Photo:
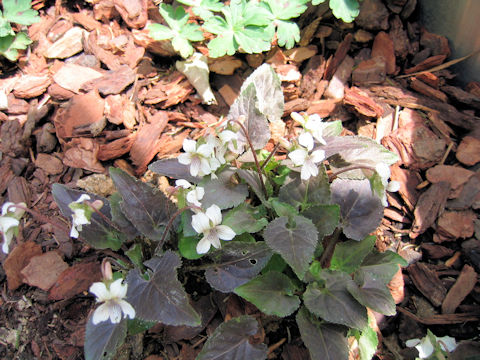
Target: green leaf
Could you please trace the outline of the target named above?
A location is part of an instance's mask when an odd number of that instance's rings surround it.
[[[2,16],[2,12],[0,10],[0,38],[2,38],[10,35],[14,36],[15,34],[8,20],[7,20]]]
[[[330,7],[332,10],[334,16],[348,23],[353,21],[357,17],[359,13],[359,4],[357,0],[330,0]]]
[[[206,278],[210,285],[217,290],[226,293],[233,292],[235,288],[246,283],[256,276],[264,267],[272,256],[272,252],[264,242],[249,243],[245,242],[232,241],[226,244],[220,249],[208,255],[214,259],[214,263],[205,273]]]
[[[302,216],[295,216],[290,220],[295,223],[290,226],[288,217],[279,217],[268,224],[263,233],[264,238],[268,246],[276,252],[280,254],[291,267],[299,278],[302,279],[312,260],[318,241],[318,233],[312,221]]]
[[[318,205],[310,207],[306,210],[301,213],[301,215],[307,217],[313,222],[317,229],[319,236],[319,240],[323,239],[324,236],[332,234],[339,224],[340,218],[340,207],[335,204],[333,205]]]
[[[234,292],[253,304],[264,313],[268,315],[273,315],[283,317],[288,316],[298,309],[300,302],[299,296],[294,295],[296,287],[290,279],[286,275],[274,271],[270,271],[265,274],[258,276],[247,283],[236,288]]]
[[[311,312],[325,320],[334,323],[340,324],[359,329],[363,329],[367,324],[367,312],[365,307],[358,303],[348,290],[348,284],[356,285],[347,273],[329,270],[323,270],[318,274],[323,283],[315,282],[309,284],[303,296],[304,303]]]
[[[278,254],[273,254],[266,266],[262,269],[262,273],[264,274],[270,271],[283,272],[288,265],[287,264],[283,258]]]
[[[218,179],[210,179],[206,177],[199,185],[204,188],[204,195],[201,201],[202,207],[206,209],[215,203],[221,209],[225,209],[240,205],[244,202],[248,195],[248,187],[244,184],[238,184],[234,182],[235,170],[227,169],[216,175]]]
[[[92,316],[89,316],[86,327],[84,347],[84,352],[85,360],[106,360],[113,359],[118,349],[124,342],[127,332],[127,320],[123,319],[118,323],[113,323],[109,320],[101,322],[95,325],[92,322]]]
[[[279,46],[283,46],[288,49],[292,49],[295,43],[300,41],[300,30],[297,24],[291,21],[277,20],[277,41]]]
[[[338,204],[341,210],[341,224],[344,234],[351,239],[359,241],[363,239],[370,233],[375,230],[380,223],[383,216],[383,206],[381,200],[371,192],[369,180],[349,180],[336,178],[332,183],[330,189],[332,192],[332,202]]]
[[[84,240],[93,247],[97,249],[105,249],[109,248],[115,251],[120,249],[123,242],[126,240],[124,235],[112,227],[110,222],[106,221],[105,218],[111,220],[111,212],[109,202],[104,198],[97,195],[82,191],[74,190],[60,184],[52,184],[52,194],[56,203],[64,216],[70,219],[73,213],[68,205],[76,200],[83,194],[89,195],[92,201],[99,200],[103,201],[103,205],[99,212],[104,216],[101,216],[95,212],[92,215],[90,224],[83,225],[80,234],[80,238]]]
[[[179,240],[178,241],[178,247],[179,251],[182,256],[183,257],[190,260],[193,260],[201,258],[204,254],[198,254],[196,250],[196,246],[197,246],[199,240],[199,236],[180,236]]]
[[[309,0],[263,0],[262,2],[267,3],[275,19],[286,20],[300,16],[307,8],[307,4]]]
[[[377,350],[378,344],[378,337],[376,332],[369,326],[361,331],[357,330],[356,329],[352,331],[353,335],[357,338],[359,350],[360,356],[360,360],[371,360]]]
[[[331,204],[330,186],[326,172],[325,166],[319,166],[319,174],[315,177],[311,177],[307,180],[302,180],[299,173],[294,173],[289,176],[285,184],[280,188],[279,195],[280,200],[298,208],[304,210],[311,206],[323,204]]]
[[[180,34],[187,39],[191,41],[200,41],[204,40],[203,33],[198,25],[191,23],[189,23],[182,27]]]
[[[142,246],[139,244],[134,244],[130,249],[125,252],[125,253],[135,266],[139,268],[143,268],[142,260],[143,262]]]
[[[0,37],[0,54],[7,58],[8,60],[12,61],[16,61],[18,56],[18,50],[22,50],[26,49],[28,45],[32,43],[31,39],[29,38],[27,34],[23,32],[18,32],[15,36],[11,35],[10,36]]]
[[[264,206],[254,207],[244,202],[238,206],[224,214],[222,224],[228,226],[238,235],[248,232],[253,234],[263,229],[268,224],[268,220],[266,218],[266,212]]]
[[[163,3],[159,5],[159,11],[161,15],[167,23],[170,28],[175,31],[179,32],[183,26],[187,23],[189,19],[189,15],[185,11],[185,10],[181,5],[175,8],[171,5]]]
[[[356,272],[355,276],[365,276],[366,274],[370,274],[374,280],[378,280],[383,282],[384,284],[388,284],[398,270],[398,265],[403,266],[407,266],[408,264],[401,256],[391,251],[382,252],[382,253],[375,251],[366,256],[360,267]]]
[[[299,214],[296,208],[291,205],[284,202],[279,201],[278,198],[270,198],[269,201],[272,206],[278,217],[282,217],[282,216],[290,218],[299,215]]]
[[[302,340],[309,351],[311,359],[334,360],[348,360],[349,356],[349,348],[346,333],[346,329],[342,326],[330,324],[318,321],[311,316],[305,307],[302,307],[296,316],[296,320],[301,336]]]
[[[181,36],[174,36],[172,40],[172,45],[175,50],[176,51],[180,53],[180,54],[183,58],[187,58],[191,55],[192,55],[194,51],[193,47],[190,43],[189,40]]]
[[[376,238],[375,236],[367,236],[363,241],[356,241],[352,240],[337,244],[331,261],[330,269],[343,271],[350,274],[351,273],[358,269],[365,258],[372,250],[375,244]]]
[[[322,3],[326,1],[324,0],[312,0],[312,5],[317,5]]]
[[[115,185],[123,200],[120,203],[121,210],[128,219],[139,231],[152,240],[157,241],[161,240],[167,224],[175,210],[175,206],[166,197],[163,193],[147,184],[140,181],[134,178],[122,170],[115,168],[110,168],[110,175]]]
[[[127,320],[127,324],[128,334],[130,335],[134,335],[145,332],[157,324],[157,322],[149,321],[144,321],[137,318],[133,318],[135,319],[129,319]]]
[[[31,0],[3,0],[3,14],[4,18],[11,22],[23,25],[30,25],[39,21],[40,21],[40,17],[38,15],[38,11],[31,8]]]
[[[265,196],[262,189],[258,173],[256,171],[243,169],[237,169],[236,171],[240,178],[246,182],[257,196],[265,207],[270,207],[270,203],[266,201]],[[266,179],[265,176],[261,175],[265,184]]]
[[[136,309],[136,317],[142,320],[161,322],[166,325],[179,325],[196,326],[200,325],[201,321],[200,317],[190,304],[187,294],[178,280],[176,269],[181,266],[181,260],[173,251],[167,251],[160,257],[154,257],[143,264],[152,270],[148,271],[149,280],[145,280],[144,276],[138,269],[134,269],[129,272],[127,276],[127,282],[128,286],[127,295],[127,301]]]
[[[169,28],[165,26],[160,24],[152,23],[153,24],[148,24],[146,28],[149,30],[149,36],[153,39],[157,41],[172,39],[175,35],[175,33]]]
[[[268,350],[266,344],[251,344],[249,340],[251,336],[258,332],[258,323],[252,316],[244,315],[232,319],[219,325],[209,337],[196,359],[197,360],[227,359],[232,360],[262,360],[266,359]]]

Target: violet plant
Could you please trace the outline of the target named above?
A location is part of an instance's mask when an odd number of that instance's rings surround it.
[[[197,327],[206,325],[190,302],[196,295],[187,293],[180,281],[194,274],[216,291],[235,294],[255,305],[266,317],[289,318],[296,322],[303,341],[313,359],[348,359],[348,336],[355,336],[359,340],[361,359],[370,359],[375,352],[378,340],[375,331],[369,327],[367,308],[386,315],[395,315],[395,304],[387,285],[404,260],[394,252],[374,250],[375,237],[371,235],[383,217],[385,191],[395,189],[395,183],[388,181],[388,166],[397,161],[397,156],[370,139],[357,136],[341,136],[341,121],[324,122],[316,115],[291,114],[298,125],[295,137],[279,139],[274,151],[282,148],[288,155],[282,160],[263,149],[271,139],[269,124],[280,121],[285,108],[280,81],[271,67],[264,63],[247,78],[222,125],[198,140],[185,139],[183,153],[177,158],[160,160],[150,165],[150,170],[172,179],[171,197],[115,167],[109,170],[117,191],[108,199],[54,184],[53,195],[63,214],[70,219],[81,208],[86,216],[78,222],[79,237],[96,249],[112,249],[119,257],[111,260],[116,272],[104,271],[104,282],[92,285],[91,291],[102,305],[90,315],[86,326],[85,359],[111,359],[128,334],[145,330],[157,323]],[[267,359],[267,344],[251,344],[248,338],[259,330],[255,317],[245,315],[230,320],[219,326],[206,342],[196,359]],[[87,212],[80,204],[92,206]]]

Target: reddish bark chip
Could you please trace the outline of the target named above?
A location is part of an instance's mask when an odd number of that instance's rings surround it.
[[[101,277],[100,264],[96,262],[90,262],[86,263],[78,263],[64,270],[60,275],[54,285],[50,288],[48,297],[52,300],[59,300],[72,298],[76,295],[88,290],[90,286],[93,282],[100,281]]]
[[[428,267],[426,264],[420,262],[411,265],[407,268],[411,279],[418,290],[435,306],[440,306],[443,302],[445,298],[446,294],[446,290],[438,276],[436,272]]]
[[[476,138],[469,136],[465,136],[462,140],[457,149],[456,158],[462,163],[468,166],[472,166],[479,162],[480,162],[480,140]]]
[[[465,298],[474,288],[477,282],[477,274],[471,266],[465,265],[462,270],[454,285],[450,289],[447,294],[442,304],[442,313],[447,314],[452,314]]]
[[[396,61],[394,49],[394,45],[392,40],[388,34],[382,31],[378,33],[374,40],[372,49],[371,58],[383,58],[386,64],[386,70],[387,74],[394,74],[396,70]]]
[[[458,238],[467,238],[473,235],[474,231],[474,221],[476,220],[476,216],[474,212],[470,210],[465,211],[446,211],[440,215],[437,224],[437,230],[439,235],[444,239],[450,239],[454,240]]]
[[[4,262],[3,267],[7,277],[7,281],[9,290],[12,291],[18,288],[23,282],[23,277],[21,273],[22,269],[26,266],[32,257],[37,256],[42,254],[42,250],[40,245],[33,242],[28,242],[17,245],[12,251]]]
[[[449,195],[449,199],[455,198],[459,195],[464,185],[471,177],[475,175],[475,172],[465,169],[465,168],[448,165],[438,165],[434,167],[427,170],[426,175],[427,180],[433,183],[437,183],[443,181],[450,183],[451,187],[451,191]]]
[[[64,262],[61,256],[55,251],[51,251],[40,255],[32,257],[28,264],[21,272],[24,277],[24,282],[32,286],[34,286],[46,291],[50,289],[55,283],[63,271],[68,268],[68,264]]]
[[[45,171],[47,174],[52,175],[57,175],[63,172],[63,165],[61,160],[55,156],[43,153],[39,153],[35,162],[35,165]]]

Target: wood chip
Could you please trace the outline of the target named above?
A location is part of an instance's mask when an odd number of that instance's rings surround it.
[[[41,289],[47,291],[53,286],[63,271],[68,268],[68,264],[64,262],[62,258],[57,251],[51,251],[31,258],[28,264],[21,272],[24,278],[24,282],[30,285]]]
[[[38,75],[40,76],[26,74],[21,77],[15,84],[13,91],[14,95],[19,98],[33,98],[39,96],[45,92],[48,87],[51,83],[51,78],[47,75]]]
[[[61,160],[58,158],[54,156],[47,154],[41,153],[36,156],[35,165],[45,171],[47,174],[52,175],[57,175],[62,173],[64,168]]]
[[[477,282],[477,274],[473,268],[469,265],[465,265],[462,270],[454,285],[450,289],[447,294],[442,304],[442,313],[447,314],[453,314],[457,308],[465,298],[473,289]]]
[[[78,93],[82,85],[86,82],[88,82],[103,76],[101,72],[89,67],[79,65],[71,63],[66,63],[54,74],[53,79],[58,85],[65,89],[73,92]]]
[[[14,248],[8,256],[3,265],[4,270],[7,278],[8,287],[10,291],[16,290],[19,286],[23,284],[23,276],[21,273],[22,269],[27,265],[32,257],[37,256],[42,254],[42,249],[40,245],[30,241],[18,245]]]
[[[87,36],[88,32],[83,29],[79,27],[74,27],[70,29],[61,37],[50,46],[45,53],[45,57],[50,58],[64,59],[72,56],[82,51],[83,49],[83,39]]]
[[[445,181],[449,183],[451,187],[451,191],[449,195],[450,200],[451,199],[455,198],[461,193],[462,187],[471,177],[475,175],[475,172],[468,170],[464,168],[450,165],[438,165],[434,167],[427,170],[426,175],[427,180],[433,183],[437,183],[443,181]]]
[[[474,212],[470,210],[463,211],[446,211],[441,214],[438,220],[437,225],[437,231],[439,236],[438,240],[449,240],[453,241],[459,238],[467,238],[472,236],[474,232],[474,222],[477,218]]]
[[[469,136],[465,136],[462,140],[457,149],[456,158],[463,164],[468,166],[472,166],[479,162],[480,162],[480,140],[474,137]]]
[[[407,269],[411,279],[418,290],[435,306],[440,306],[443,302],[445,298],[447,292],[436,272],[430,269],[426,264],[418,262],[409,266]]]

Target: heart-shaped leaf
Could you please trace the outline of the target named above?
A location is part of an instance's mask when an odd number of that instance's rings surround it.
[[[386,284],[388,284],[398,270],[398,265],[403,266],[407,266],[408,264],[401,256],[391,251],[387,251],[382,253],[375,251],[366,256],[360,267],[356,272],[355,277],[360,276],[365,276],[368,274],[375,280],[379,280]]]
[[[274,271],[270,271],[265,274],[258,276],[247,283],[236,288],[234,292],[248,301],[252,303],[264,313],[268,315],[273,315],[283,317],[288,316],[298,309],[300,302],[299,296],[294,295],[296,287],[289,277],[281,273]]]
[[[112,219],[122,232],[123,233],[128,236],[129,239],[133,239],[140,234],[139,232],[133,225],[125,216],[121,210],[120,203],[122,199],[121,195],[117,192],[114,192],[109,198],[110,205],[111,209],[111,215]]]
[[[280,188],[279,195],[280,200],[298,208],[305,209],[310,206],[324,204],[331,204],[330,186],[324,165],[319,167],[319,173],[316,177],[312,177],[307,180],[303,180],[300,178],[300,174],[296,173],[289,175],[285,184]]]
[[[236,235],[240,235],[246,232],[255,233],[263,229],[268,223],[266,216],[265,208],[260,206],[258,207],[254,207],[246,203],[242,203],[242,204],[227,212],[223,217],[222,224],[230,227],[234,231]]]
[[[310,207],[306,210],[301,213],[301,215],[312,220],[317,229],[319,235],[319,239],[323,239],[324,236],[332,234],[339,224],[340,218],[340,207],[335,204],[333,205],[318,205]]]
[[[375,311],[385,315],[391,316],[396,314],[396,308],[394,300],[387,286],[380,280],[374,279],[371,274],[366,273],[362,276],[360,275],[355,277],[355,282],[347,284],[347,288],[354,298],[363,305],[370,308]]]
[[[176,158],[174,159],[164,159],[156,161],[148,166],[150,170],[156,173],[170,178],[177,179],[184,179],[192,183],[197,183],[201,181],[201,178],[192,176],[190,172],[190,166],[188,165],[180,164]]]
[[[87,321],[84,348],[84,352],[85,360],[108,360],[114,357],[118,349],[123,343],[127,333],[127,320],[123,319],[118,323],[113,323],[109,320],[101,322],[95,325],[92,322],[92,316],[90,316]]]
[[[365,258],[372,250],[375,244],[376,238],[375,236],[369,236],[360,242],[352,240],[337,244],[334,251],[331,261],[330,269],[343,271],[350,274],[359,268],[362,262]]]
[[[207,280],[212,287],[224,293],[233,292],[235,288],[246,283],[257,275],[267,263],[272,255],[272,252],[264,242],[248,243],[233,241],[226,244],[220,249],[210,254],[216,263],[213,267],[206,270],[205,275]]]
[[[82,194],[86,194],[90,196],[92,202],[96,200],[100,200],[104,203],[100,211],[103,216],[93,212],[91,219],[91,224],[83,225],[79,237],[83,239],[92,246],[97,249],[104,249],[109,248],[113,250],[118,250],[126,237],[111,226],[111,223],[104,219],[111,219],[111,211],[109,203],[106,199],[97,195],[82,191],[74,190],[60,184],[53,184],[52,189],[52,194],[57,204],[63,215],[70,219],[73,213],[68,205],[73,202],[79,199]]]
[[[311,312],[325,320],[333,323],[340,324],[359,329],[363,329],[367,324],[367,312],[365,307],[355,300],[348,290],[348,284],[355,285],[349,275],[343,272],[327,270],[324,270],[319,273],[319,282],[310,283],[303,295],[304,303]]]
[[[332,201],[340,206],[341,212],[341,224],[344,234],[351,239],[359,241],[363,239],[370,233],[375,230],[380,223],[383,216],[383,208],[381,199],[374,195],[371,190],[369,180],[357,180],[335,179],[332,183],[330,188],[332,192]]]
[[[237,169],[236,171],[240,178],[244,180],[251,188],[263,204],[267,206],[268,203],[266,201],[265,195],[263,192],[259,176],[257,172],[251,170],[241,169]],[[264,182],[266,181],[265,177],[263,177]]]
[[[310,354],[311,359],[334,360],[347,360],[349,357],[349,348],[346,333],[346,329],[342,326],[325,323],[321,323],[317,320],[312,318],[312,315],[308,313],[305,307],[302,307],[295,318],[300,331],[301,337]]]
[[[223,209],[234,207],[244,202],[248,195],[248,189],[246,184],[239,184],[234,182],[233,179],[234,171],[228,169],[217,175],[217,179],[207,179],[198,184],[204,188],[204,195],[201,201],[203,209],[206,209],[214,204]]]
[[[300,279],[302,279],[312,260],[318,241],[318,233],[315,226],[312,221],[302,216],[295,216],[291,218],[295,224],[289,225],[289,219],[286,217],[279,217],[268,224],[263,233],[264,238],[269,247],[281,255],[292,268]]]
[[[155,257],[143,263],[152,270],[147,273],[150,280],[146,280],[141,272],[137,269],[132,270],[128,273],[127,278],[128,287],[127,294],[127,300],[135,309],[137,318],[148,321],[156,321],[168,325],[179,325],[196,326],[200,324],[200,317],[189,303],[188,297],[177,277],[177,269],[181,264],[180,258],[173,251],[168,251],[160,257]]]
[[[147,184],[140,181],[134,178],[122,170],[115,168],[110,168],[110,175],[115,185],[123,200],[120,203],[121,210],[132,224],[142,233],[151,240],[157,241],[161,240],[167,223],[174,212],[174,205],[166,197],[163,193]]]
[[[256,344],[252,345],[249,341],[249,337],[255,335],[258,331],[258,324],[254,317],[246,315],[234,318],[229,321],[219,325],[210,337],[209,337],[202,350],[195,360],[209,360],[218,359],[241,360],[249,359],[250,360],[262,360],[266,359],[268,350],[266,344]]]

